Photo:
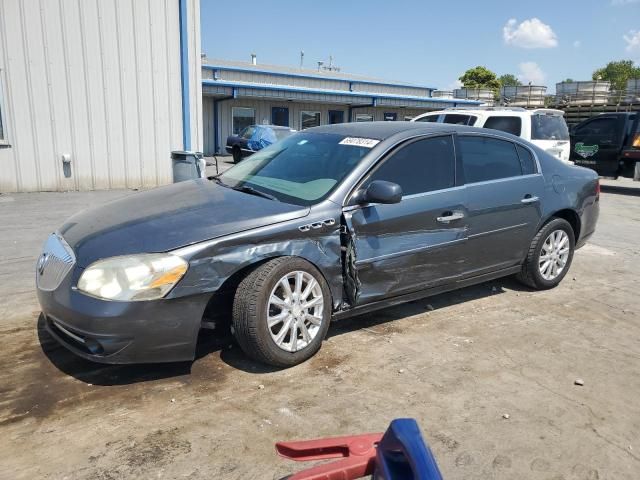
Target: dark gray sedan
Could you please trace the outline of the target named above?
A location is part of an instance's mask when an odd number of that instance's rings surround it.
[[[520,138],[492,130],[431,123],[381,122],[325,126],[299,132],[261,151],[217,177],[180,183],[140,193],[76,215],[49,237],[37,265],[37,291],[48,330],[63,345],[80,356],[104,363],[161,362],[193,359],[199,330],[210,318],[231,318],[233,334],[244,351],[256,360],[279,366],[291,366],[310,358],[320,347],[332,320],[513,274],[532,289],[554,288],[567,274],[575,251],[593,234],[599,212],[599,182],[594,171],[565,164]]]

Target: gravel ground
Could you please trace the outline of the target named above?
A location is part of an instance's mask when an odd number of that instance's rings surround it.
[[[640,258],[640,184],[608,181],[602,191],[600,227],[590,243],[576,253],[571,271],[562,284],[552,291],[532,292],[509,278],[335,323],[320,353],[305,364],[286,370],[274,370],[249,362],[230,338],[202,335],[196,362],[176,365],[104,366],[80,360],[56,345],[42,329],[33,284],[33,267],[44,238],[71,213],[132,192],[51,193],[0,195],[0,334],[3,346],[0,352],[0,479],[111,479],[128,478],[277,479],[302,467],[275,457],[273,442],[384,430],[391,418],[416,417],[446,479],[638,479],[640,470],[640,302],[638,294]]]

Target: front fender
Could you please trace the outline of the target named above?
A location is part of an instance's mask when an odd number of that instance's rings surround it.
[[[184,248],[171,252],[189,260],[189,270],[166,298],[176,298],[206,292],[216,292],[233,275],[249,266],[273,258],[283,256],[295,256],[303,258],[313,264],[323,275],[331,290],[334,308],[338,308],[342,299],[342,276],[339,221],[331,226],[324,225],[320,228],[301,231],[298,227],[300,223],[309,224],[315,222],[311,216],[291,222],[287,222],[287,226],[277,225],[247,231]]]

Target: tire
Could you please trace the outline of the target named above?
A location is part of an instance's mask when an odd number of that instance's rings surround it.
[[[240,283],[235,294],[232,317],[233,333],[243,351],[250,357],[260,362],[279,367],[290,367],[303,362],[313,356],[320,348],[330,324],[332,303],[329,288],[320,272],[312,265],[302,258],[289,256],[276,258],[265,263],[248,274]],[[304,294],[308,286],[307,301],[315,305],[305,310],[299,307],[304,304],[296,288],[299,277],[301,286],[298,290]],[[287,275],[293,275],[292,279],[285,279],[293,294],[288,299],[283,282]],[[284,317],[270,327],[267,320]],[[273,302],[272,293],[282,304],[286,307],[281,307]],[[284,334],[279,344],[277,338]]]
[[[567,273],[571,265],[575,247],[575,240],[573,228],[567,221],[561,218],[554,217],[547,223],[540,230],[533,239],[520,273],[516,275],[517,279],[524,284],[538,290],[543,290],[553,288],[559,284]],[[557,238],[564,238],[563,234],[557,232],[564,232],[567,240],[561,249],[556,250],[551,253],[548,268],[553,268],[554,261],[558,270],[557,275],[554,276],[550,274],[551,270],[546,270],[546,277],[543,273],[545,265],[544,260],[540,260],[544,248],[548,246],[547,242],[552,234],[557,235]],[[564,250],[567,243],[568,249],[566,259],[563,253],[557,255]],[[565,262],[561,270],[559,266],[563,257]],[[556,254],[555,258],[562,257],[560,261],[554,259],[553,254]],[[562,243],[561,239],[558,244]]]
[[[233,161],[235,164],[239,163],[242,159],[242,155],[240,150],[236,145],[234,148],[233,146],[232,153]]]

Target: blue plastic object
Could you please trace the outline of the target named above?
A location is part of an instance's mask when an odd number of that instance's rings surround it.
[[[378,480],[442,480],[442,476],[431,451],[424,441],[417,423],[414,419],[405,418],[393,420],[383,436],[377,447],[376,460],[376,465],[373,479]]]

